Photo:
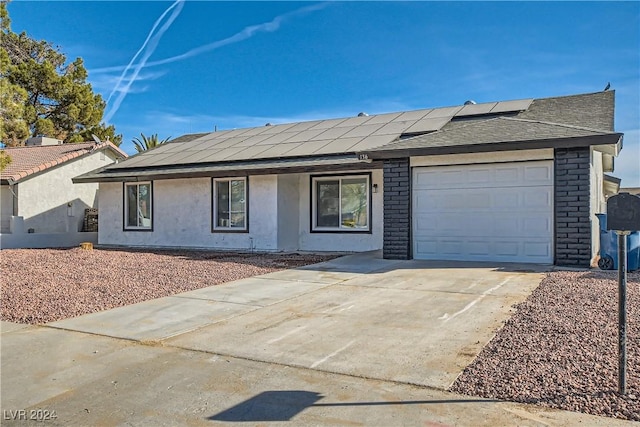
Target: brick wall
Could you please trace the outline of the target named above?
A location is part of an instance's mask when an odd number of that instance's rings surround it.
[[[570,148],[568,149],[555,149],[554,162],[555,184],[555,265],[589,267],[591,258],[590,190],[590,148]]]
[[[411,259],[411,230],[410,209],[411,195],[409,158],[385,160],[383,165],[384,179],[384,222],[383,245],[383,258],[388,259]]]

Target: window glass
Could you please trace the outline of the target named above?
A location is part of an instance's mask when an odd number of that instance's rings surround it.
[[[343,179],[341,183],[341,226],[349,228],[368,228],[368,209],[367,178],[354,178],[352,179]]]
[[[339,209],[340,207],[340,183],[338,180],[324,181],[317,181],[317,218],[316,225],[319,227],[339,227],[340,223]]]
[[[214,179],[215,199],[214,214],[215,212],[214,228],[225,228],[238,229],[242,230],[247,229],[247,220],[246,179]]]
[[[140,184],[138,187],[138,193],[139,221],[138,226],[147,227],[151,227],[151,191],[150,184]]]
[[[217,207],[217,227],[230,227],[229,196],[229,181],[216,181]]]
[[[231,226],[234,227],[245,228],[245,180],[231,180]]]
[[[369,176],[359,176],[329,177],[313,177],[313,198],[314,220],[312,225],[314,230],[322,231],[340,230],[369,230],[370,202]]]
[[[127,192],[127,227],[138,227],[137,210],[137,186],[133,185],[126,186]]]
[[[125,184],[125,211],[126,215],[125,220],[125,227],[134,228],[151,228],[152,208],[151,183],[145,183],[141,184]]]

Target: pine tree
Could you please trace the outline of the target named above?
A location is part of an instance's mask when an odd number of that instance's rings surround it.
[[[80,57],[68,64],[65,55],[49,42],[33,40],[25,33],[17,34],[11,31],[6,2],[1,2],[0,7],[0,62],[0,98],[2,102],[0,110],[0,118],[3,124],[0,132],[1,141],[9,146],[18,145],[23,142],[26,136],[46,135],[68,142],[90,141],[92,133],[104,140],[109,139],[118,146],[122,140],[122,135],[116,135],[114,126],[101,123],[106,104],[100,95],[94,93],[90,84],[86,82],[88,74]]]

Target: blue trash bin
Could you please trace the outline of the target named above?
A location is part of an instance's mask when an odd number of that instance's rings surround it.
[[[596,214],[599,220],[600,228],[600,259],[598,263],[599,268],[605,270],[612,270],[618,268],[618,236],[614,230],[607,230],[607,214]],[[640,268],[640,231],[633,231],[627,238],[627,271],[633,271]]]

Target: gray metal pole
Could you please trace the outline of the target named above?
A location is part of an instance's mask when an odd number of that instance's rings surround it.
[[[619,295],[619,343],[618,347],[619,357],[619,368],[618,377],[619,393],[623,395],[626,394],[626,367],[627,363],[626,346],[626,294],[627,272],[627,236],[630,232],[618,231],[618,273]]]

